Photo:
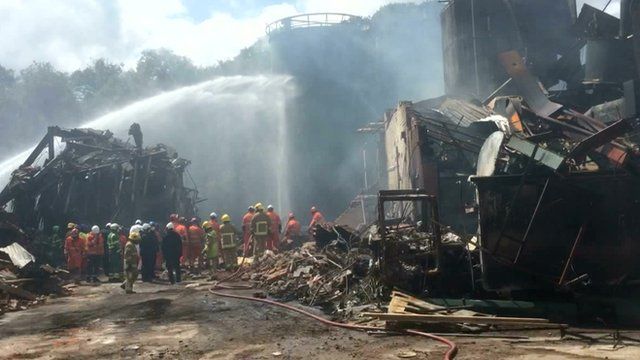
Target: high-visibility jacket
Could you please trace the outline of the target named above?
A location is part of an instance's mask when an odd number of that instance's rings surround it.
[[[211,229],[211,231],[205,233],[205,242],[206,240],[205,249],[205,253],[208,259],[216,259],[218,256],[218,243],[217,234],[215,230]]]
[[[72,270],[81,268],[82,264],[83,257],[85,252],[85,245],[83,240],[79,237],[74,237],[70,236],[66,238],[65,243],[64,249],[66,256],[68,269]]]
[[[287,222],[285,230],[285,235],[286,237],[295,236],[300,236],[301,234],[301,224],[295,219],[291,219]]]
[[[174,229],[182,238],[183,242],[189,241],[188,240],[188,231],[186,226],[182,224],[178,224]]]
[[[246,235],[246,233],[250,233],[251,222],[254,215],[254,213],[248,212],[243,216],[242,221],[242,230]]]
[[[220,228],[221,246],[223,250],[236,248],[236,234],[238,233],[235,227],[230,223],[224,223]]]
[[[212,227],[216,232],[217,233],[219,233],[220,229],[220,225],[216,220],[212,219],[210,219],[210,223]]]
[[[317,211],[313,214],[312,219],[309,225],[309,228],[312,228],[316,225],[321,225],[325,222],[325,218],[324,217],[320,211]]]
[[[86,251],[87,255],[104,255],[104,239],[101,233],[96,234],[91,233],[87,236],[86,247]]]
[[[117,233],[112,231],[108,236],[107,241],[107,247],[110,253],[119,252],[121,251],[120,237]]]
[[[265,237],[269,235],[271,231],[271,218],[264,212],[259,211],[254,214],[251,223],[251,232],[254,236]]]
[[[274,211],[268,211],[267,214],[270,217],[271,221],[271,235],[273,235],[280,234],[282,225],[281,219],[279,215]]]
[[[124,250],[124,258],[125,270],[129,269],[133,269],[137,268],[139,260],[139,255],[136,246],[132,241],[128,241],[125,245]]]
[[[187,242],[190,244],[203,244],[205,236],[205,234],[204,230],[200,227],[196,225],[191,225],[188,229],[188,237]]]
[[[120,248],[123,252],[125,247],[125,246],[128,241],[128,237],[123,234],[119,234],[119,238]]]

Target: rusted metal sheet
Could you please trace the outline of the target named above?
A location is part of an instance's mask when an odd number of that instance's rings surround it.
[[[562,105],[550,101],[544,91],[541,85],[538,81],[528,70],[524,63],[521,55],[516,51],[507,51],[498,55],[500,61],[507,72],[512,79],[520,94],[533,111],[540,116],[547,117],[553,114],[562,108]]]

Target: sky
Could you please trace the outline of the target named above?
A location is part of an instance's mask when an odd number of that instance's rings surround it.
[[[338,12],[370,17],[382,5],[399,2],[417,2],[405,0],[0,0],[0,65],[17,70],[23,69],[35,61],[47,61],[63,71],[71,71],[84,67],[100,57],[123,64],[128,68],[133,66],[144,49],[167,48],[177,54],[189,57],[197,66],[215,65],[218,61],[230,59],[264,35],[266,25],[283,17],[309,12]],[[580,8],[583,1],[601,9],[610,0],[578,0]],[[618,15],[619,0],[612,0],[608,12]]]

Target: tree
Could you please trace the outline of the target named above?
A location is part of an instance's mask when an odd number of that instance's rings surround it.
[[[70,79],[71,84],[75,92],[80,94],[83,96],[83,100],[87,100],[91,98],[105,86],[110,82],[117,80],[122,71],[122,64],[118,65],[110,63],[104,59],[98,59],[90,66],[82,70],[78,70],[72,73]]]
[[[16,95],[22,109],[19,120],[23,126],[31,128],[40,133],[41,128],[51,125],[67,125],[75,123],[80,115],[78,103],[70,85],[67,74],[56,70],[50,63],[34,63],[20,72],[20,77],[15,90]]]
[[[15,84],[15,80],[14,71],[10,69],[8,69],[0,65],[0,91],[11,87]]]
[[[198,68],[194,66],[190,59],[175,54],[169,50],[165,49],[159,49],[157,50],[149,50],[143,51],[142,55],[137,63],[136,72],[142,84],[146,84],[153,88],[163,90],[167,90],[186,85],[196,83],[199,79],[199,73]]]

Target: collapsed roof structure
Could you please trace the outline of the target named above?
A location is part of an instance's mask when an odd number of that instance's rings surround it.
[[[436,197],[440,223],[468,236],[477,257],[462,251],[450,252],[456,256],[469,256],[468,263],[461,270],[459,261],[438,258],[446,255],[439,240],[428,248],[438,264],[439,280],[431,283],[442,284],[442,278],[462,271],[471,276],[460,288],[478,293],[488,291],[508,291],[512,294],[561,292],[609,294],[615,289],[621,297],[636,292],[640,269],[636,260],[640,252],[640,180],[638,176],[640,149],[638,138],[640,53],[634,52],[640,42],[640,16],[640,2],[622,1],[621,20],[586,4],[577,15],[575,0],[509,1],[451,0],[442,12],[446,96],[418,102],[401,102],[397,108],[386,113],[376,129],[380,132],[380,157],[385,163],[378,182],[391,190],[421,189]],[[409,198],[395,206],[381,207],[386,219],[397,218],[394,222],[383,222],[378,225],[384,229],[399,219],[429,220],[415,204],[411,216],[401,215],[412,202]],[[445,295],[460,292],[442,287],[431,292]],[[447,246],[467,247],[466,242]]]
[[[169,213],[176,212],[190,216],[196,213],[197,191],[186,187],[183,182],[183,176],[190,162],[179,157],[175,150],[161,144],[143,149],[115,138],[111,132],[88,129],[62,129],[58,127],[49,127],[47,133],[23,164],[13,172],[10,182],[0,193],[0,205],[11,204],[15,221],[25,228],[38,229],[49,229],[54,225],[64,224],[70,221],[85,224],[102,224],[108,222],[127,224],[139,217],[161,220]]]

